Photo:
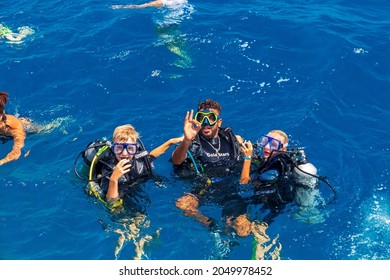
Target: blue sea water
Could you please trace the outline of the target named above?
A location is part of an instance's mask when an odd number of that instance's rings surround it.
[[[8,113],[28,117],[41,124],[52,125],[48,132],[28,136],[20,160],[0,166],[0,259],[14,260],[133,259],[135,247],[133,240],[126,240],[119,253],[114,255],[119,236],[118,229],[124,229],[101,203],[84,193],[85,183],[79,180],[72,170],[76,156],[89,142],[102,137],[111,137],[113,129],[118,125],[130,123],[139,131],[148,150],[171,138],[181,135],[183,119],[187,110],[196,109],[198,102],[208,98],[216,99],[222,106],[223,125],[232,127],[236,133],[251,141],[273,129],[282,129],[288,133],[291,145],[304,147],[308,157],[337,191],[338,197],[336,201],[318,210],[318,219],[298,218],[291,207],[277,217],[267,230],[267,234],[282,244],[281,258],[296,260],[390,260],[389,138],[390,114],[390,22],[388,1],[301,0],[189,1],[188,5],[179,9],[112,10],[110,4],[130,4],[125,0],[109,1],[80,0],[76,1],[3,0],[0,4],[0,22],[16,32],[18,27],[27,26],[35,31],[17,45],[0,38],[0,90],[9,92],[10,100],[6,108]],[[145,249],[144,258],[160,260],[218,259],[218,240],[208,229],[184,215],[175,206],[175,200],[188,190],[188,183],[175,179],[169,160],[172,148],[155,162],[155,171],[163,177],[164,187],[148,182],[143,187],[149,197],[148,218],[150,226],[141,229],[141,236],[161,230]],[[253,236],[245,238],[229,237],[234,244],[223,258],[244,260],[252,257]],[[221,215],[218,206],[210,205],[201,210],[217,218]],[[0,146],[0,157],[4,157],[13,145],[11,141]],[[319,190],[326,199],[333,197],[330,190],[324,183]]]

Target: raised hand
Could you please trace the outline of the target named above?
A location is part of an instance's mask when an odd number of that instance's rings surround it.
[[[111,177],[112,180],[118,181],[121,176],[122,178],[122,176],[130,171],[131,167],[130,161],[127,159],[123,159],[121,160],[120,160],[113,170]]]
[[[251,142],[249,141],[244,141],[241,145],[241,150],[243,154],[243,156],[252,156],[253,150],[253,146]]]
[[[189,112],[187,111],[184,121],[184,127],[183,125],[184,135],[185,139],[189,141],[193,140],[201,128],[201,124],[197,121],[193,119],[193,115],[194,111],[192,110]]]

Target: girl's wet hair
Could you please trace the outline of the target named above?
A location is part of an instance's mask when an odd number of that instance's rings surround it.
[[[6,92],[0,92],[0,114],[3,114],[4,113],[4,109],[6,104],[8,100],[8,93]]]
[[[287,135],[284,131],[280,130],[273,130],[268,133],[268,134],[272,133],[277,135],[283,139],[282,144],[284,144],[285,148],[288,144],[288,142],[289,140]]]

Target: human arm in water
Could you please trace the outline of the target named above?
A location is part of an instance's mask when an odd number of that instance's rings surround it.
[[[251,179],[250,177],[250,173],[251,159],[253,151],[253,146],[251,142],[249,141],[245,141],[247,142],[242,143],[241,148],[243,154],[244,160],[241,173],[240,180],[240,184],[248,184]]]
[[[152,156],[155,158],[159,157],[161,155],[166,152],[166,151],[170,146],[178,143],[182,141],[183,139],[183,137],[179,137],[175,138],[172,138],[167,141],[161,145],[154,149],[148,154]]]
[[[146,3],[137,5],[136,4],[120,5],[112,5],[111,8],[114,9],[141,9],[151,7],[161,7],[164,5],[162,0],[157,0]]]
[[[12,137],[14,142],[13,145],[11,152],[8,153],[5,158],[1,159],[0,161],[0,165],[2,165],[11,161],[17,160],[21,155],[21,149],[23,148],[25,139],[26,138],[26,134],[21,121],[17,118],[14,116],[10,115],[6,115],[6,120],[5,125],[6,125],[5,129],[1,128],[0,131],[4,135]]]
[[[184,133],[184,137],[182,141],[179,145],[174,151],[172,155],[172,161],[174,165],[179,165],[186,161],[188,148],[190,147],[192,141],[200,130],[201,128],[201,124],[195,120],[193,118],[193,109],[189,112],[187,111],[184,121],[184,127],[183,125]]]

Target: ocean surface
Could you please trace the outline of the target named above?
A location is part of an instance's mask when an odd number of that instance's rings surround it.
[[[151,181],[142,186],[147,196],[147,217],[137,231],[134,227],[136,220],[116,220],[101,202],[85,193],[86,183],[78,179],[74,172],[75,158],[91,141],[105,137],[110,138],[115,127],[127,123],[134,125],[149,151],[170,138],[182,135],[183,120],[187,110],[196,109],[198,103],[208,98],[216,99],[222,106],[223,125],[233,128],[234,132],[253,142],[272,129],[285,130],[290,138],[290,146],[304,147],[307,157],[337,192],[337,200],[306,213],[297,213],[295,205],[289,205],[266,230],[267,236],[281,245],[280,258],[286,260],[390,260],[390,149],[390,31],[390,1],[300,0],[190,1],[185,5],[159,9],[110,9],[111,4],[130,4],[130,0],[105,1],[81,0],[75,1],[1,0],[0,5],[0,22],[14,31],[27,28],[31,33],[21,42],[14,44],[0,37],[0,91],[9,91],[10,99],[6,107],[7,113],[27,117],[47,128],[39,134],[28,134],[20,160],[0,166],[0,259],[15,260],[88,260],[134,259],[136,246],[148,238],[143,247],[142,259],[163,260],[198,260],[213,259],[248,260],[253,257],[254,235],[244,238],[211,231],[182,213],[175,205],[175,200],[189,190],[190,182],[179,180],[174,175],[170,158],[173,147],[155,161],[155,172],[162,177],[163,184],[158,185]],[[200,209],[221,223],[219,205],[205,205]],[[320,191],[325,201],[331,201],[333,194],[327,184],[321,184]],[[12,148],[12,140],[0,145],[0,159]],[[255,207],[250,218],[261,220],[265,213]],[[268,251],[264,258],[272,258]]]

